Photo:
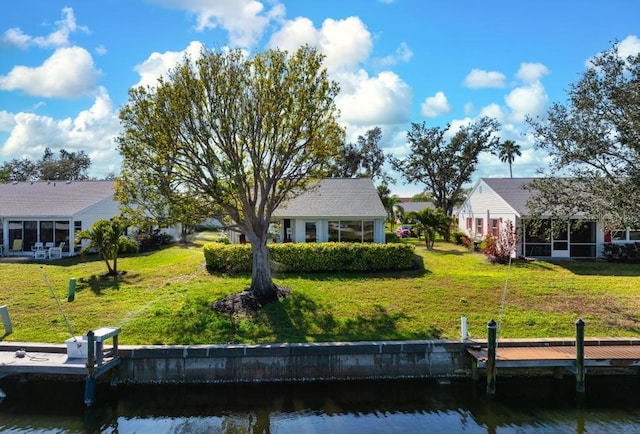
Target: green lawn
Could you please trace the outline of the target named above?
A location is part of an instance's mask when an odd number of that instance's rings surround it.
[[[444,338],[460,339],[460,315],[466,315],[471,338],[486,337],[486,324],[490,319],[501,320],[500,337],[565,337],[575,335],[574,323],[579,317],[586,321],[586,336],[639,336],[640,313],[640,266],[589,261],[552,263],[541,261],[506,266],[489,264],[482,255],[470,253],[458,246],[438,242],[434,251],[425,251],[424,244],[412,239],[424,268],[416,271],[378,274],[360,274],[274,275],[276,283],[293,289],[291,295],[280,302],[268,306],[251,318],[238,318],[215,314],[208,304],[227,294],[244,289],[249,285],[250,276],[210,275],[204,267],[202,245],[175,246],[154,252],[121,258],[117,267],[128,272],[116,282],[98,277],[107,267],[95,257],[66,259],[44,263],[0,263],[0,305],[8,305],[14,332],[3,339],[7,341],[63,342],[70,336],[69,329],[45,281],[45,273],[61,304],[72,330],[78,335],[102,326],[122,327],[122,344],[187,344],[241,342],[293,342]],[[77,279],[75,301],[67,303],[68,283],[71,276]],[[501,307],[507,276],[508,282],[503,315]]]

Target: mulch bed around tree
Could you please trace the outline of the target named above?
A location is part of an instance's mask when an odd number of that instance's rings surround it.
[[[259,310],[266,304],[279,300],[287,296],[291,291],[291,287],[279,287],[278,285],[275,299],[267,300],[261,300],[256,297],[254,293],[249,290],[245,290],[240,292],[234,293],[212,303],[211,306],[216,312],[226,314],[235,314],[250,315]]]

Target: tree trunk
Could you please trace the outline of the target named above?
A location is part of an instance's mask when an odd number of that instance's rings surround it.
[[[259,236],[249,237],[252,248],[252,280],[250,289],[259,300],[264,303],[275,301],[277,298],[277,289],[272,279],[270,264],[270,256],[267,247],[267,233]]]

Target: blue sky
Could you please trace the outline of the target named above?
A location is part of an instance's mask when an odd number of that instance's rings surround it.
[[[451,124],[453,130],[483,115],[495,117],[502,125],[501,138],[516,140],[524,154],[513,163],[514,176],[533,176],[536,170],[547,165],[544,154],[534,150],[523,118],[542,115],[552,102],[565,102],[568,85],[580,77],[589,58],[619,40],[622,54],[640,53],[640,3],[636,0],[544,0],[525,2],[498,0],[479,1],[391,0],[142,0],[64,1],[25,0],[0,3],[0,161],[26,157],[39,160],[47,146],[53,150],[84,151],[92,157],[91,176],[101,177],[119,170],[120,160],[113,141],[119,132],[118,111],[126,102],[129,88],[154,82],[188,52],[196,55],[202,46],[215,49],[240,48],[253,52],[275,47],[291,50],[306,42],[317,47],[327,56],[325,64],[332,78],[340,83],[342,91],[336,101],[350,142],[375,125],[383,129],[382,150],[399,158],[407,154],[406,133],[412,122],[425,122],[430,127]],[[493,156],[483,155],[474,181],[483,176],[508,177],[508,166]],[[401,179],[391,191],[403,196],[422,191],[421,185],[403,185]]]

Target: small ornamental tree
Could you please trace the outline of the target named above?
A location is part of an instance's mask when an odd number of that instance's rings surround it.
[[[495,263],[507,264],[515,254],[518,244],[519,238],[512,221],[508,220],[504,225],[497,238],[490,234],[488,234],[483,241],[483,252],[487,257],[490,262]]]
[[[99,255],[105,262],[108,270],[107,275],[114,276],[118,276],[117,261],[120,252],[129,249],[137,250],[138,246],[136,242],[124,234],[128,225],[126,220],[120,217],[115,217],[110,220],[102,219],[95,222],[90,229],[79,232],[76,236],[76,241],[89,240],[81,249],[81,253],[85,254],[90,251],[97,251]]]

